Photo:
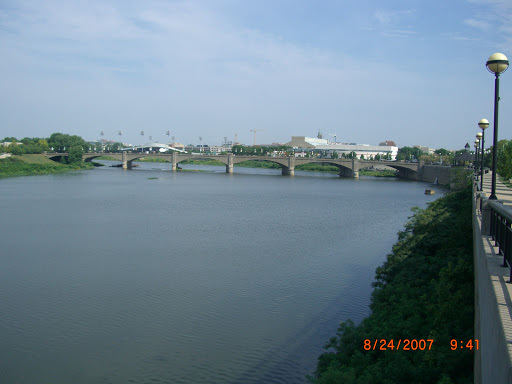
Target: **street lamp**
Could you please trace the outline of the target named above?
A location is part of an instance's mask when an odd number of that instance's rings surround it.
[[[480,144],[478,148],[479,165],[480,169],[480,174],[483,167],[483,152],[481,155],[480,150]],[[483,136],[482,132],[478,132],[476,135],[477,141],[478,139],[479,144],[483,142],[482,141]],[[477,171],[477,182],[479,177],[478,173],[478,169]],[[478,182],[477,184],[477,191],[478,189]],[[481,191],[481,188],[480,189]]]
[[[479,141],[477,138],[474,143],[475,151],[474,165],[475,171],[474,173],[476,177],[476,181],[478,181],[478,173],[479,149]]]
[[[489,121],[486,119],[481,119],[478,124],[482,131],[482,140],[481,138],[482,146],[482,153],[481,160],[482,164],[481,169],[481,177],[480,179],[481,183],[480,190],[483,191],[483,185],[484,165],[485,165],[484,160],[484,153],[485,149],[484,144],[485,134],[485,130],[489,125]]]
[[[496,178],[497,156],[498,132],[498,118],[499,96],[499,75],[505,71],[506,71],[509,65],[509,61],[505,55],[501,53],[495,53],[491,55],[486,63],[486,67],[490,72],[495,74],[495,87],[494,110],[494,128],[493,151],[493,163],[491,195],[490,195],[489,199],[496,200]]]

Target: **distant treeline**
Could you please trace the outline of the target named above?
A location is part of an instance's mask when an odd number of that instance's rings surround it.
[[[46,151],[65,152],[69,153],[68,158],[63,158],[63,162],[70,164],[80,164],[82,161],[82,154],[88,150],[89,144],[79,136],[59,133],[54,133],[48,138],[30,138],[26,137],[18,141],[15,137],[7,137],[3,139],[3,142],[7,142],[12,144],[2,147],[2,151],[15,155],[32,154],[41,154]]]
[[[468,344],[473,338],[474,316],[474,286],[471,214],[471,189],[468,187],[457,192],[453,192],[433,202],[425,209],[414,208],[414,215],[399,234],[398,239],[385,263],[377,269],[370,307],[372,313],[357,326],[350,319],[342,322],[335,336],[331,338],[325,347],[327,351],[319,357],[316,372],[309,380],[317,384],[395,384],[412,383],[435,384],[473,384],[473,366],[474,350],[457,348],[459,342],[464,340],[464,346],[476,348],[476,343]],[[457,342],[453,351],[451,342],[454,338]]]

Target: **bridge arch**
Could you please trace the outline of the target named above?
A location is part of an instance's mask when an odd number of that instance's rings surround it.
[[[117,160],[122,160],[122,156],[120,154],[114,153],[98,153],[90,154],[91,153],[82,155],[82,158],[84,162],[90,162],[98,157],[107,156],[111,157]]]
[[[44,153],[45,156],[49,159],[55,161],[60,161],[62,157],[68,157],[68,153],[58,153],[54,152],[56,153]]]
[[[311,164],[315,164],[335,166],[338,170],[338,174],[343,177],[352,177],[354,176],[353,172],[353,168],[347,164],[342,163],[333,161],[335,159],[312,159],[312,161],[305,161],[298,164],[296,162],[296,166],[300,165]]]
[[[294,175],[294,164],[292,158],[284,157],[283,158],[279,157],[265,157],[253,156],[255,157],[249,156],[232,156],[232,165],[242,163],[246,161],[268,162],[276,164],[280,166],[283,175]]]
[[[350,160],[329,159],[325,158],[297,158],[295,161],[295,166],[309,164],[314,164],[329,165],[334,166],[338,169],[338,173],[340,177],[351,177],[358,178],[358,173],[356,169],[354,169],[354,163]]]
[[[176,161],[176,165],[183,161],[188,160],[199,160],[197,161],[205,160],[211,160],[220,162],[227,166],[228,162],[225,156],[199,155],[201,156],[193,155],[184,155],[180,154]]]

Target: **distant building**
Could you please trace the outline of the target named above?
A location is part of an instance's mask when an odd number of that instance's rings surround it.
[[[160,153],[181,152],[185,152],[177,148],[170,147],[169,145],[156,142],[150,142],[145,144],[137,146],[133,146],[125,147],[120,150],[125,151],[130,151],[148,153]]]
[[[326,139],[305,137],[306,136],[292,136],[292,140],[284,145],[292,147],[299,152],[305,152],[330,153],[337,152],[338,155],[346,154],[347,155],[353,152],[360,158],[362,154],[366,159],[379,155],[384,156],[389,154],[394,161],[398,152],[398,147],[395,145],[381,145],[375,146],[363,144],[333,143]]]
[[[10,146],[13,143],[11,142],[3,142],[1,143],[0,144],[1,146],[6,147]],[[19,145],[23,145],[23,143],[22,142],[18,142],[15,144]]]
[[[412,147],[420,149],[422,152],[430,155],[434,154],[435,150],[430,148],[426,146],[423,146],[415,145]]]
[[[379,142],[379,146],[393,146],[395,147],[396,145],[394,141],[385,141],[380,143]]]
[[[168,144],[170,146],[168,147],[174,148],[180,150],[185,150],[185,146],[182,144],[177,142],[173,142]]]

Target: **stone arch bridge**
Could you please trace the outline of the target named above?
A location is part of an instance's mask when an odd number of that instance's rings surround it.
[[[91,161],[95,158],[107,155],[112,158],[121,161],[123,169],[131,169],[133,161],[144,157],[161,158],[168,160],[172,166],[172,171],[176,171],[178,165],[181,161],[188,160],[216,160],[225,164],[227,173],[233,173],[233,165],[239,163],[249,160],[256,161],[269,161],[280,165],[282,170],[282,175],[294,175],[295,167],[299,165],[311,163],[328,164],[338,167],[340,176],[345,177],[359,178],[359,170],[374,167],[388,166],[397,170],[400,178],[415,180],[423,180],[423,170],[425,166],[421,163],[409,163],[397,161],[372,161],[349,159],[302,158],[291,157],[244,156],[237,156],[232,154],[222,155],[201,155],[183,154],[174,152],[166,154],[152,154],[121,152],[119,153],[87,153],[83,154],[83,161]],[[67,156],[67,153],[46,153],[46,157],[55,159],[60,157]]]

